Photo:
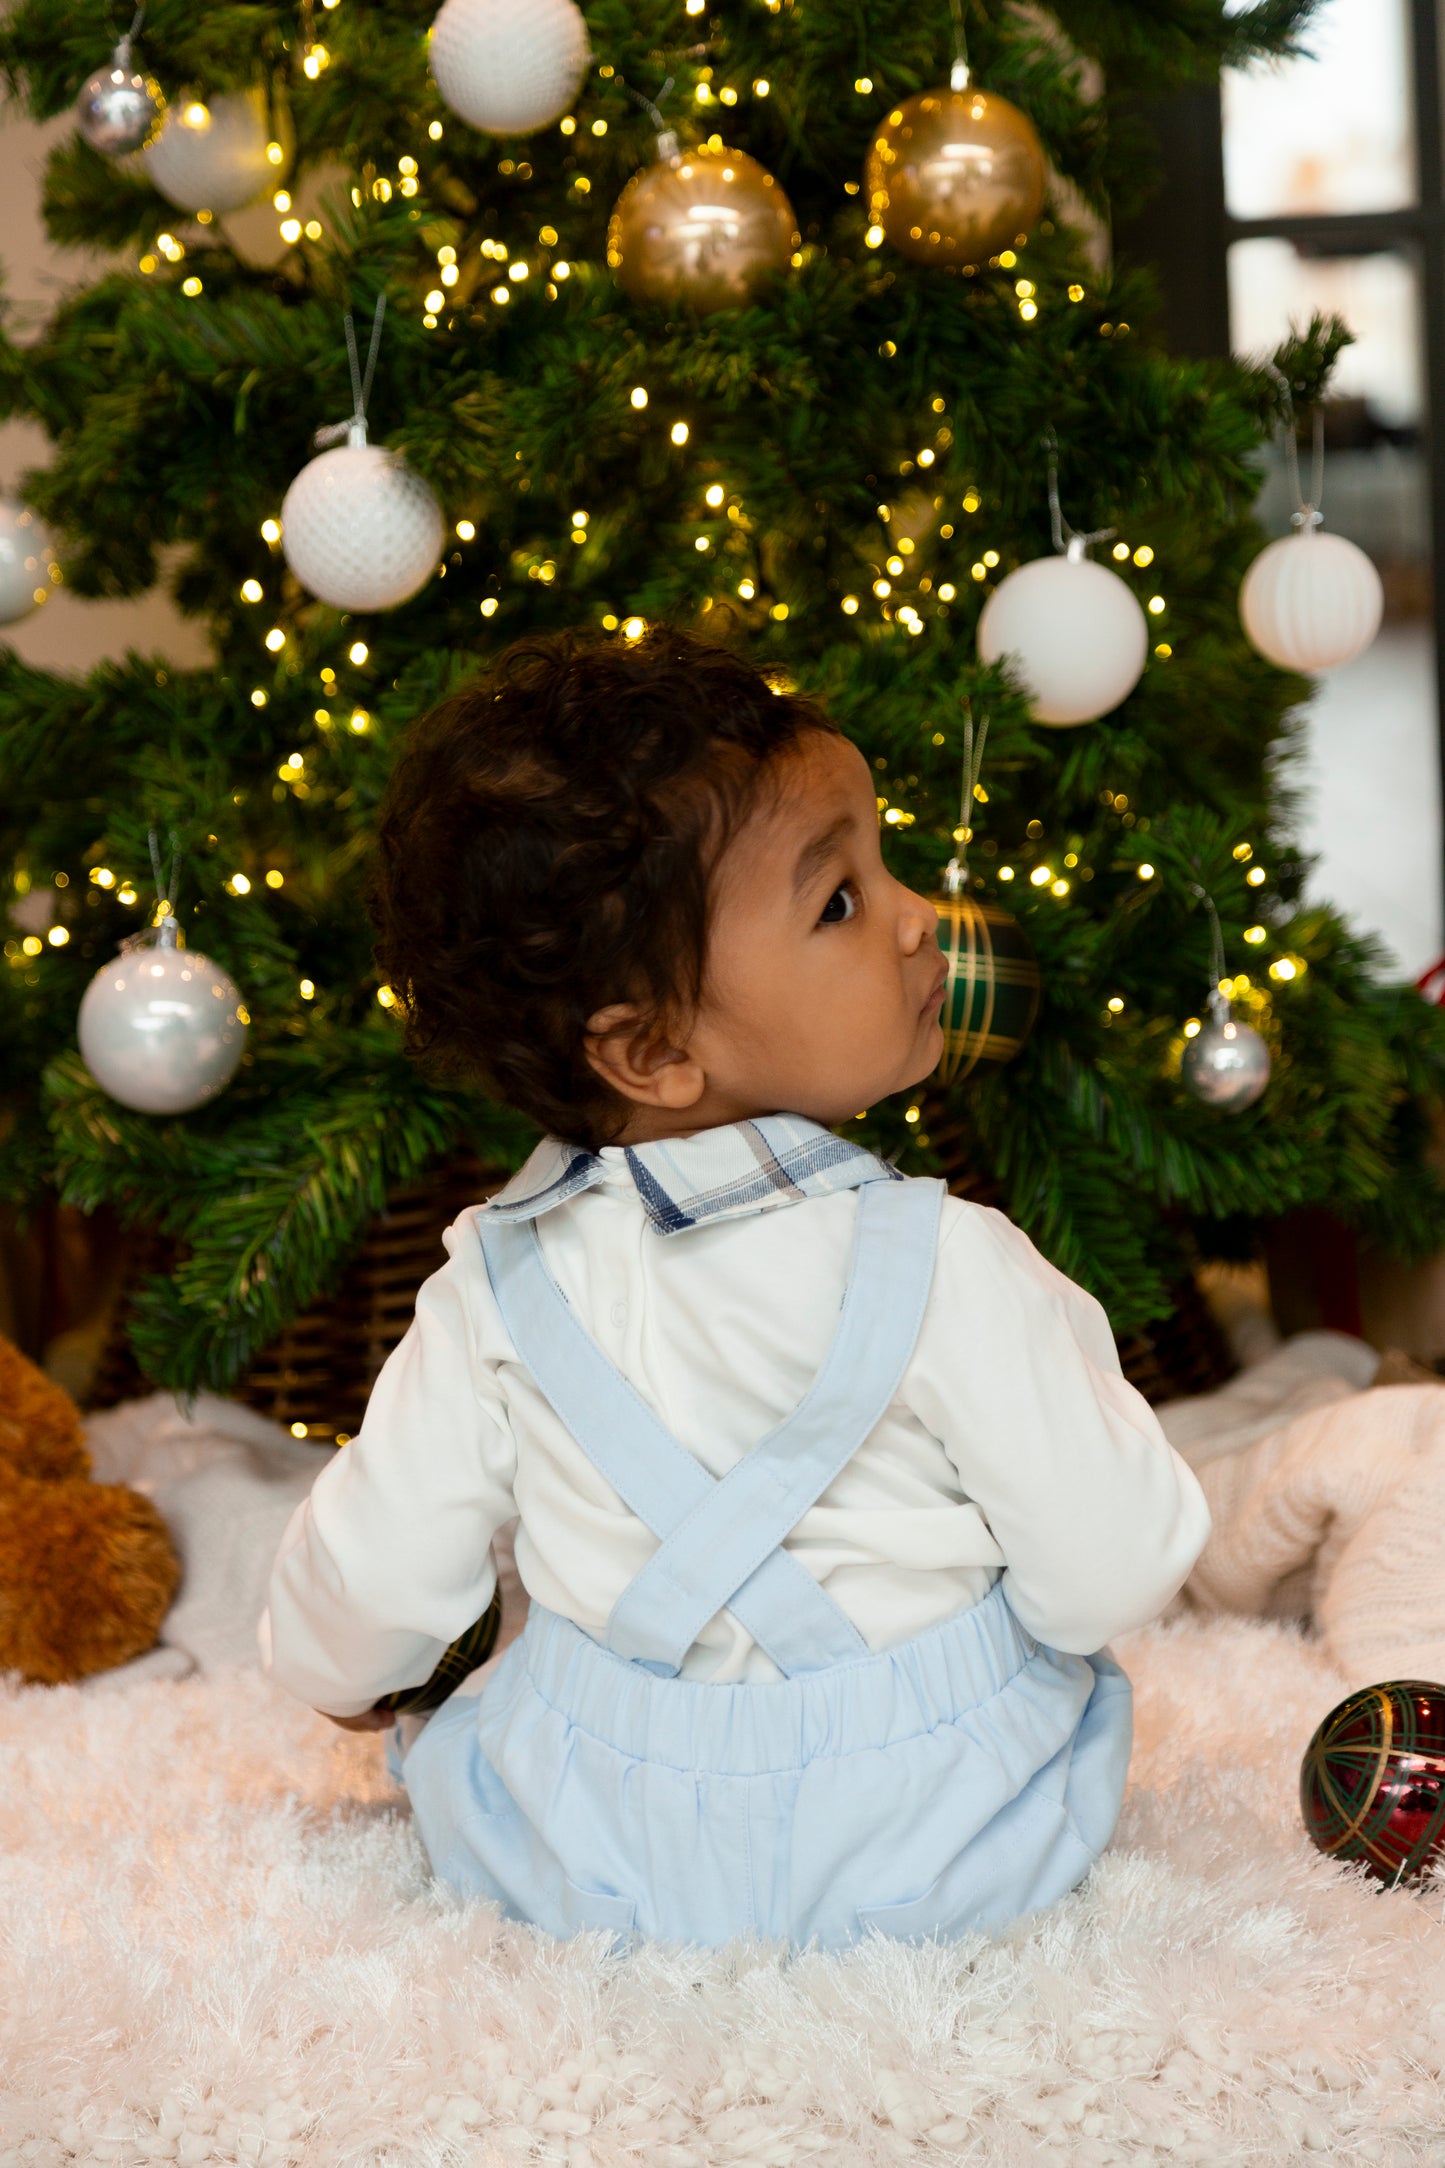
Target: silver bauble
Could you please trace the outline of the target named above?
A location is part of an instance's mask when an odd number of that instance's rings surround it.
[[[47,599],[53,585],[54,554],[40,520],[29,508],[9,499],[0,499],[0,624],[10,624],[26,616]]]
[[[79,1014],[79,1048],[90,1074],[113,1099],[137,1111],[165,1116],[190,1111],[216,1098],[230,1081],[243,1055],[249,1018],[235,983],[205,955],[178,947],[174,920],[163,923],[157,944],[129,947],[96,974],[83,997]]]
[[[371,611],[393,608],[415,594],[433,572],[446,539],[444,518],[430,486],[393,452],[355,440],[320,453],[294,478],[281,507],[283,550],[289,567],[309,593],[343,611]]]
[[[1242,1111],[1259,1099],[1268,1084],[1272,1061],[1265,1041],[1251,1025],[1233,1020],[1228,997],[1218,990],[1210,997],[1211,1018],[1186,1045],[1181,1060],[1181,1076],[1186,1089],[1200,1102],[1226,1112]]]
[[[133,67],[130,37],[123,37],[116,47],[108,66],[96,72],[83,87],[77,102],[77,121],[80,134],[96,151],[108,157],[120,157],[142,150],[156,138],[164,118],[167,101],[154,79]]]

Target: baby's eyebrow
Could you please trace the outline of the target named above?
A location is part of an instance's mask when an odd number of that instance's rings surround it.
[[[794,871],[793,888],[794,898],[800,898],[832,855],[842,835],[853,827],[853,815],[846,812],[836,817],[828,827],[810,840],[801,852]]]

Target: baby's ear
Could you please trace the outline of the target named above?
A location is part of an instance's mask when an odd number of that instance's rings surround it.
[[[603,1008],[588,1019],[583,1048],[591,1068],[614,1092],[639,1104],[684,1109],[695,1104],[705,1090],[705,1073],[686,1050],[671,1043],[665,1019],[646,1015],[636,1004],[619,1003]]]

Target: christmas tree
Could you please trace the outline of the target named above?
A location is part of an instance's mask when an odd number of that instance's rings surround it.
[[[406,723],[520,634],[581,624],[620,641],[661,620],[712,633],[820,696],[873,762],[890,863],[925,892],[964,845],[977,897],[1018,921],[1039,961],[1043,1003],[1023,1051],[859,1120],[867,1143],[997,1198],[1057,1264],[1100,1296],[1120,1332],[1161,1315],[1199,1257],[1248,1255],[1259,1221],[1320,1201],[1401,1255],[1435,1246],[1443,1192],[1422,1157],[1428,1108],[1445,1080],[1445,1027],[1413,991],[1384,983],[1371,941],[1302,897],[1284,751],[1308,684],[1263,662],[1240,633],[1237,588],[1263,537],[1251,519],[1260,447],[1285,418],[1278,374],[1168,358],[1150,338],[1148,277],[1104,270],[1066,207],[1122,212],[1149,186],[1130,102],[1254,56],[1299,50],[1310,0],[1059,0],[1055,8],[862,0],[846,9],[776,0],[584,0],[589,50],[570,79],[571,4],[473,6],[472,21],[561,100],[532,133],[489,136],[457,115],[432,80],[423,0],[191,6],[154,0],[135,49],[206,164],[208,130],[250,94],[240,179],[157,191],[162,167],[67,139],[50,159],[45,209],[56,244],[118,250],[120,266],[62,301],[38,338],[0,344],[3,410],[42,421],[55,452],[24,488],[78,594],[136,596],[164,575],[211,636],[214,665],[184,672],[139,654],[79,682],[0,659],[0,861],[14,907],[0,980],[0,1194],[25,1201],[48,1187],[178,1238],[179,1266],[144,1290],[131,1331],[148,1374],[175,1387],[232,1386],[285,1321],[332,1284],[390,1190],[463,1139],[503,1166],[529,1149],[526,1125],[479,1093],[428,1080],[402,1058],[391,990],[376,983],[363,900],[373,814]],[[221,1097],[174,1118],[127,1109],[90,1077],[76,1049],[76,1015],[90,979],[155,913],[151,833],[186,941],[231,974],[250,1017],[245,1062]],[[380,297],[388,303],[368,409],[371,432],[431,487],[446,517],[441,562],[399,607],[345,611],[315,598],[287,566],[280,507],[320,428],[354,412],[344,314],[366,340]],[[918,259],[881,225],[864,170],[871,141],[912,96],[946,86],[964,36],[971,83],[1029,117],[1055,172],[1050,203],[976,262]],[[1040,723],[1013,664],[977,660],[978,614],[1012,569],[1051,553],[1050,456],[1063,515],[1147,611],[1149,659],[1124,704],[1075,729]],[[648,284],[608,216],[632,174],[658,165],[659,114],[681,152],[746,152],[787,197],[797,234],[730,307]],[[10,92],[40,118],[63,111],[106,60],[116,28],[101,0],[18,0],[0,34]],[[1216,975],[1206,894],[1217,908],[1236,1013],[1265,1036],[1274,1072],[1258,1104],[1230,1115],[1188,1096],[1178,1066]],[[1277,358],[1301,411],[1323,394],[1342,327],[1314,325]],[[224,208],[226,185],[267,205],[267,247]],[[960,814],[966,728],[988,725],[986,759]]]

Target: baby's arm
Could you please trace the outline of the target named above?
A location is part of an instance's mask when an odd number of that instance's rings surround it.
[[[448,1645],[484,1614],[496,1584],[490,1545],[496,1529],[514,1516],[515,1450],[495,1374],[475,1358],[466,1294],[468,1278],[484,1270],[468,1221],[446,1236],[451,1259],[421,1288],[414,1323],[382,1368],[358,1436],[326,1466],[284,1532],[257,1635],[263,1667],[297,1697],[340,1719],[365,1719],[380,1696],[426,1681]]]
[[[1107,1318],[1100,1304],[1046,1261],[1027,1237],[998,1211],[946,1202],[934,1290],[905,1392],[914,1411],[944,1444],[968,1497],[980,1506],[1007,1561],[1002,1580],[1010,1606],[1029,1633],[1063,1652],[1092,1655],[1117,1634],[1153,1619],[1181,1586],[1207,1540],[1211,1519],[1198,1481],[1165,1438],[1147,1402],[1123,1377]]]

